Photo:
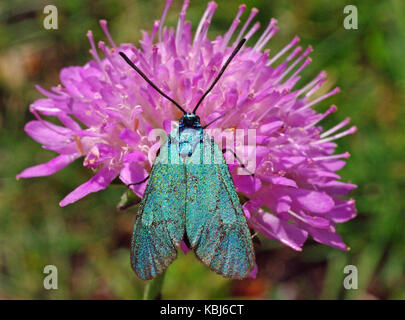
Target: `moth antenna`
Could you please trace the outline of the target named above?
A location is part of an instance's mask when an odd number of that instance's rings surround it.
[[[127,57],[125,53],[121,52],[119,52],[120,55],[128,64],[130,66],[149,84],[160,94],[171,102],[175,105],[185,114],[187,114],[187,112],[174,100],[167,95],[156,86],[140,69]]]
[[[193,111],[194,115],[196,112],[196,111],[202,102],[209,93],[214,87],[215,85],[219,80],[227,67],[246,41],[246,40],[244,37],[239,43],[232,53],[231,55],[221,69],[219,73],[207,91],[205,92],[196,105]]]
[[[204,129],[211,125],[211,124],[224,117],[228,112],[225,112],[219,116],[211,121],[207,124],[202,127]]]

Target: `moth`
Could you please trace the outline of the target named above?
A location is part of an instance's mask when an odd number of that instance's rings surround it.
[[[135,223],[131,244],[131,265],[138,277],[147,280],[162,274],[177,256],[177,251],[182,240],[192,249],[199,260],[214,271],[225,277],[240,279],[247,277],[253,268],[255,259],[251,235],[227,165],[222,152],[214,141],[204,130],[210,123],[203,127],[196,112],[201,103],[213,88],[246,40],[242,39],[230,56],[209,88],[202,96],[191,113],[187,113],[179,104],[163,92],[121,51],[120,54],[126,62],[156,90],[181,110],[185,114],[180,120],[178,129],[172,130],[166,142],[162,144],[153,165]]]

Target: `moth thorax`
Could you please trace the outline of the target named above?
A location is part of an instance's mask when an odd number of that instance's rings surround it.
[[[200,140],[200,130],[195,129],[191,128],[187,128],[183,130],[182,130],[180,134],[179,141],[179,152],[181,157],[183,158],[187,157],[191,157],[197,145],[199,144]]]

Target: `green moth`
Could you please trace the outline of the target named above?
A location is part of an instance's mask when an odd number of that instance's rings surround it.
[[[147,186],[141,202],[134,228],[131,246],[131,266],[141,279],[151,279],[163,273],[176,257],[178,248],[182,240],[193,250],[200,261],[216,272],[226,277],[238,279],[247,277],[254,267],[255,259],[250,232],[226,162],[221,151],[212,138],[203,131],[210,123],[203,127],[196,112],[201,103],[218,81],[233,58],[241,48],[246,40],[242,39],[224,65],[216,78],[194,108],[192,113],[188,113],[175,101],[164,93],[121,51],[120,54],[132,68],[163,96],[177,106],[184,114],[180,121],[179,127],[171,132],[167,140],[161,147],[153,165]]]

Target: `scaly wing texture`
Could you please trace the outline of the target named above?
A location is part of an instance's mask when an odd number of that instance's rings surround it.
[[[204,163],[211,159],[211,164],[200,164],[201,159],[198,145],[186,167],[187,196],[186,209],[186,231],[190,244],[198,258],[206,265],[218,273],[226,277],[239,279],[246,278],[254,266],[254,252],[251,238],[247,223],[227,165],[221,152],[216,144],[208,135],[204,133],[202,150]]]
[[[183,164],[172,164],[167,162],[168,154],[177,155],[177,145],[167,142],[161,147],[159,155],[155,160],[145,192],[141,202],[134,228],[131,246],[131,263],[132,267],[138,276],[143,279],[151,279],[161,274],[171,263],[177,257],[177,248],[183,238],[185,229],[185,205],[186,193],[185,168]]]

